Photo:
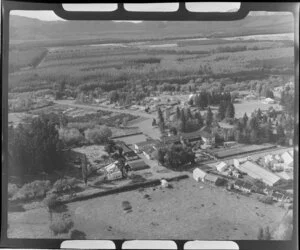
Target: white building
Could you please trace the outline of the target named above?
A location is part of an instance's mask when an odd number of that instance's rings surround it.
[[[193,171],[193,178],[198,182],[202,181],[203,183],[204,181],[204,179],[207,174],[206,172],[198,168],[195,168]]]
[[[235,159],[233,160],[233,164],[235,168],[239,168],[240,164],[242,164],[248,160],[247,158],[238,158],[240,159]]]
[[[220,162],[216,167],[216,168],[219,172],[223,172],[228,168],[228,164],[224,162]]]
[[[287,166],[291,166],[293,163],[293,158],[288,152],[284,152],[281,156],[281,157],[283,161]]]

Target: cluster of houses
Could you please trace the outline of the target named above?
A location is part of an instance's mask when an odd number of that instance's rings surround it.
[[[282,178],[286,180],[290,180],[293,179],[293,164],[294,166],[293,159],[293,152],[294,151],[290,150],[280,154],[276,154],[274,155],[270,154],[265,156],[264,159],[264,165],[272,171]]]

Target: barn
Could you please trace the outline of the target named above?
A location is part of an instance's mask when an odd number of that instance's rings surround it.
[[[204,181],[204,179],[207,174],[206,172],[198,168],[195,168],[193,171],[193,177],[197,182]]]

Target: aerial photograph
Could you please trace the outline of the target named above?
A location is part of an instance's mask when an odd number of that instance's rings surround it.
[[[232,21],[71,21],[61,19],[50,11],[11,11],[9,18],[8,134],[8,213],[7,238],[12,239],[161,239],[236,240],[290,240],[293,232],[294,136],[299,131],[294,126],[295,115],[294,104],[294,22],[292,13],[250,12],[244,19]]]

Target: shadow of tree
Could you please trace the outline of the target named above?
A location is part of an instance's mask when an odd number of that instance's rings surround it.
[[[77,230],[73,230],[71,233],[70,237],[72,238],[70,239],[79,240],[85,240],[86,238],[86,234],[84,232]]]
[[[63,213],[68,211],[68,207],[64,204],[60,204],[54,208],[52,208],[52,212],[57,213]]]

